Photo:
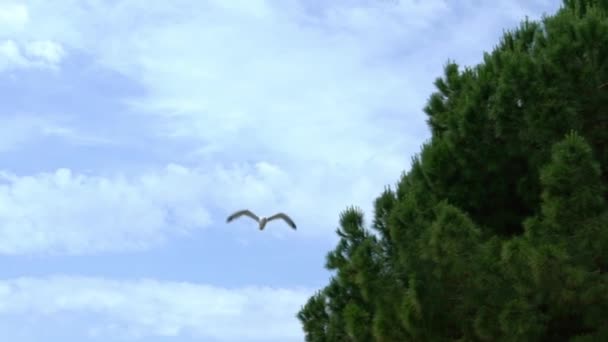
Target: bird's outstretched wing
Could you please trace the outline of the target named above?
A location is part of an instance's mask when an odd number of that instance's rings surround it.
[[[268,218],[268,222],[269,221],[276,219],[283,219],[291,228],[296,229],[296,225],[292,219],[284,213],[278,213],[274,215],[273,215]]]
[[[257,222],[259,222],[259,217],[249,210],[245,209],[246,210],[240,210],[232,214],[227,218],[226,222],[228,223],[241,216],[247,216],[253,219]]]

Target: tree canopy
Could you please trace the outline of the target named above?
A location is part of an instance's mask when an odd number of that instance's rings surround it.
[[[460,68],[454,61],[447,62],[443,76],[435,81],[436,89],[424,109],[432,135],[412,161],[409,171],[403,174],[394,189],[388,187],[377,197],[370,229],[365,227],[363,211],[349,207],[340,215],[339,244],[327,256],[326,267],[334,273],[330,283],[309,299],[297,315],[309,341],[608,341],[608,85],[608,32],[608,0],[565,0],[560,11],[537,22],[524,20],[517,29],[505,33],[497,46],[475,67]]]

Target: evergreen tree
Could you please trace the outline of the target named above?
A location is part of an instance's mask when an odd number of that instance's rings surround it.
[[[306,331],[306,342],[321,342],[328,341],[327,334],[329,322],[329,315],[327,311],[325,294],[321,291],[312,296],[297,315],[298,319],[302,322],[304,330]]]
[[[409,171],[403,174],[394,191],[387,187],[375,201],[371,230],[364,228],[362,211],[351,207],[341,214],[338,246],[327,255],[326,267],[335,273],[328,286],[307,301],[298,315],[309,341],[608,341],[608,88],[601,86],[608,81],[608,0],[565,0],[562,9],[539,22],[524,21],[516,30],[506,32],[492,53],[485,54],[483,64],[462,70],[455,62],[446,63],[444,77],[435,80],[437,91],[430,96],[425,110],[433,136],[413,159]]]

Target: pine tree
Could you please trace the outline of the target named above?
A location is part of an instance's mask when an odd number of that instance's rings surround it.
[[[340,214],[339,243],[327,256],[327,268],[335,273],[328,286],[310,299],[298,314],[309,341],[608,341],[608,101],[608,91],[601,85],[608,81],[608,0],[565,0],[562,9],[538,22],[525,20],[517,29],[506,32],[493,52],[484,55],[484,62],[472,68],[460,68],[455,62],[448,62],[425,109],[433,136],[413,159],[409,171],[403,174],[394,191],[387,187],[375,201],[371,231],[363,227],[363,212],[352,207]]]
[[[547,337],[554,339],[562,339],[601,332],[596,330],[599,324],[608,323],[608,279],[604,270],[608,247],[606,214],[608,214],[599,164],[595,161],[592,150],[585,140],[575,132],[570,132],[563,140],[554,145],[550,162],[542,169],[540,178],[543,189],[540,217],[527,221],[526,238],[533,247],[529,261],[536,294],[543,297],[538,304],[538,309],[547,315]],[[594,306],[594,310],[589,310],[590,304]]]
[[[323,292],[319,291],[309,299],[300,312],[298,312],[297,317],[303,324],[303,328],[306,332],[306,342],[322,342],[329,341],[327,337],[327,333],[329,322],[329,316],[326,305],[326,298]]]

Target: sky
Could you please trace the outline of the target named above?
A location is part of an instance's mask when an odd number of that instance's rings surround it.
[[[369,224],[374,200],[387,185],[394,185],[430,134],[423,108],[448,60],[475,66],[497,43],[504,29],[514,29],[526,15],[533,20],[555,12],[562,3],[557,0],[399,0],[36,0],[22,1],[0,0],[0,331],[6,341],[131,341],[288,342],[305,340],[295,315],[311,294],[328,283],[330,274],[324,267],[326,253],[335,246],[339,213],[351,205],[362,208]],[[265,216],[284,210],[298,223],[297,232],[280,222],[271,222],[262,233],[245,217],[227,225],[226,216],[245,207]]]

